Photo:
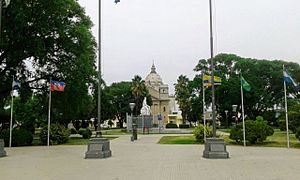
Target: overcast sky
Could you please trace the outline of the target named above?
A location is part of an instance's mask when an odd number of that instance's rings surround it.
[[[209,43],[209,11],[208,0],[123,0],[115,6],[114,0],[102,0],[102,68],[104,80],[108,83],[131,80],[135,74],[139,75],[144,79],[149,72],[153,61],[164,83],[169,84],[170,92],[174,93],[174,85],[179,75],[183,74],[192,79],[196,73],[192,71],[199,59],[208,58],[210,54]],[[233,53],[243,57],[274,60],[278,59],[296,62],[300,63],[300,0],[214,0],[214,20],[215,54],[222,53]],[[86,9],[86,13],[94,23],[93,33],[98,41],[98,0],[79,0],[80,4]]]

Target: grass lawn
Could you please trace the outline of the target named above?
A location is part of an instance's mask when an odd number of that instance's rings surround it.
[[[194,136],[165,136],[161,138],[158,143],[161,144],[199,144],[196,140]]]
[[[64,144],[59,144],[62,145],[87,145],[89,141],[89,139],[84,139],[81,137],[70,137],[68,142]],[[33,146],[43,146],[38,138],[34,138],[33,142],[32,143]],[[119,137],[107,137],[103,136],[103,137],[108,139],[111,140]]]
[[[283,132],[276,129],[273,135],[268,137],[263,143],[259,143],[254,145],[250,145],[248,146],[268,147],[287,147],[286,134],[286,132]],[[165,136],[161,138],[158,143],[161,144],[199,144],[198,141],[197,143],[194,136]],[[295,148],[300,148],[300,142],[295,136],[295,134],[289,134],[290,140],[290,147]],[[223,136],[225,142],[229,145],[241,145],[243,144],[238,144],[233,140],[232,140],[227,136]]]
[[[84,139],[80,137],[71,137],[67,143],[61,145],[87,145],[89,141],[89,139]],[[118,137],[107,137],[103,136],[103,137],[108,139],[111,140],[116,138]]]
[[[110,129],[104,130],[105,129],[101,130],[102,134],[105,135],[124,135],[129,134],[131,133],[127,133],[126,130],[118,129]]]
[[[217,129],[217,131],[220,131],[226,133],[230,133],[231,129],[227,128],[229,129]]]
[[[287,147],[287,141],[286,132],[284,131],[275,130],[273,136],[269,136],[266,141],[262,143],[263,146],[272,147]],[[290,147],[296,148],[300,148],[300,142],[295,136],[295,134],[291,134],[290,132],[289,136],[290,142]]]

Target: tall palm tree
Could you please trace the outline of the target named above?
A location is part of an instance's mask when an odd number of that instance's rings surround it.
[[[140,76],[137,75],[136,74],[132,80],[132,85],[131,90],[135,99],[136,107],[135,105],[135,110],[136,114],[138,114],[138,110],[141,109],[142,105],[143,98],[147,96],[148,95],[148,91],[144,82]]]

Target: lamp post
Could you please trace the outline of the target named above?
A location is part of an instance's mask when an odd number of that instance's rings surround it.
[[[131,111],[131,119],[132,123],[131,121],[132,125],[132,135],[131,140],[134,141],[132,140],[137,140],[137,132],[136,125],[133,120],[133,110],[135,106],[135,103],[129,103],[129,104]]]
[[[226,124],[226,128],[228,128],[228,110],[225,110],[225,112],[226,118],[225,116],[226,120],[225,118]]]
[[[235,114],[237,111],[237,105],[232,105],[232,110]],[[234,115],[234,119],[236,124],[237,124],[237,117],[238,116]]]

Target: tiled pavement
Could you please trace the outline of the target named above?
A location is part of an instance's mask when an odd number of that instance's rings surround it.
[[[7,180],[89,180],[93,179],[100,180],[205,180],[276,180],[296,180],[300,179],[300,150],[296,149],[276,148],[243,147],[237,146],[226,146],[230,155],[230,159],[220,159],[214,160],[202,158],[203,145],[161,145],[156,143],[162,135],[139,135],[138,141],[130,142],[130,136],[125,135],[111,141],[112,158],[103,159],[83,159],[88,146],[62,146],[40,147],[28,147],[6,148],[8,156],[0,159],[0,180]]]

